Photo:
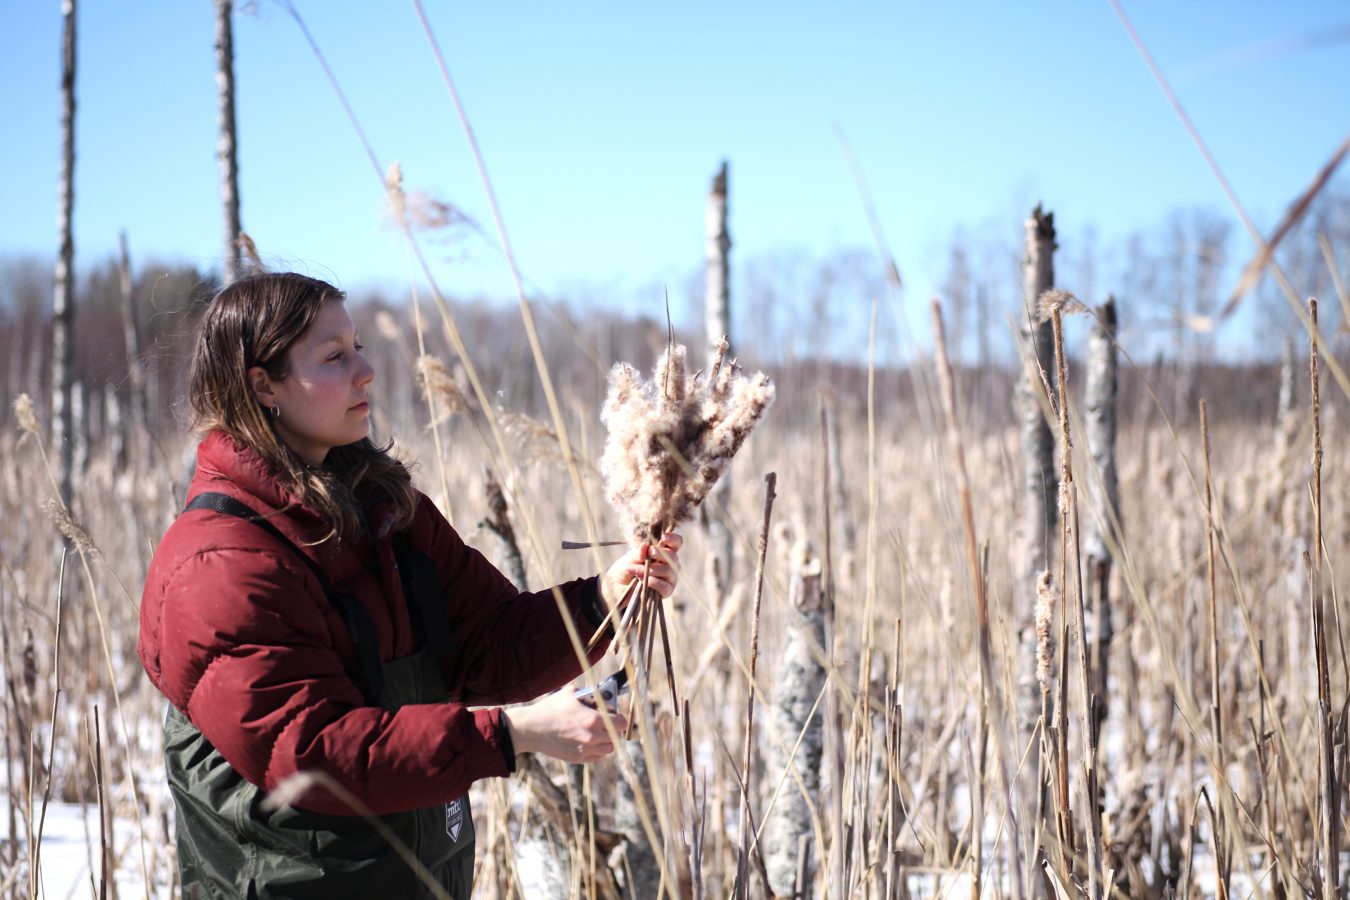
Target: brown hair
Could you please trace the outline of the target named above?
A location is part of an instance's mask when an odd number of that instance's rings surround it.
[[[292,484],[300,503],[318,512],[332,530],[318,542],[357,535],[361,526],[361,513],[356,499],[358,487],[386,494],[395,504],[397,529],[402,530],[411,525],[417,498],[407,467],[388,453],[392,443],[380,448],[368,438],[330,450],[323,469],[312,469],[277,436],[271,418],[257,400],[246,376],[249,368],[261,366],[273,380],[283,380],[290,372],[289,350],[314,322],[325,300],[345,300],[345,294],[328,283],[296,273],[269,273],[239,279],[218,293],[209,304],[201,321],[190,367],[189,388],[193,427],[202,430],[218,429],[256,451]]]

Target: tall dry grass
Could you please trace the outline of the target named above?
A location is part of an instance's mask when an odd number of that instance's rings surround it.
[[[1013,698],[1022,650],[1012,630],[1019,465],[1013,427],[970,408],[988,386],[959,371],[955,386],[979,564],[973,572],[947,432],[921,426],[941,403],[922,389],[911,398],[878,391],[870,420],[849,403],[838,403],[838,466],[827,466],[819,409],[799,395],[781,400],[735,462],[728,522],[738,541],[737,572],[754,573],[766,472],[777,472],[777,499],[768,536],[757,660],[751,658],[751,577],[719,596],[702,565],[709,554],[701,529],[688,529],[682,585],[668,607],[672,656],[688,713],[676,718],[662,691],[653,691],[642,823],[620,836],[615,816],[621,782],[635,772],[615,759],[576,773],[545,759],[518,778],[478,785],[480,897],[536,896],[541,857],[560,870],[561,896],[610,896],[632,877],[622,847],[650,845],[662,890],[678,896],[727,896],[735,887],[740,848],[748,850],[747,893],[763,896],[756,838],[740,834],[740,817],[762,830],[775,795],[804,800],[805,883],[813,896],[1010,896],[1019,869],[1024,896],[1040,896],[1049,878],[1072,896],[1089,885],[1079,709],[1074,634],[1061,631],[1071,595],[1056,605],[1051,685],[1065,727],[1068,822],[1040,816],[1020,734],[1056,731],[1054,720],[1022,729]],[[1117,629],[1097,769],[1101,807],[1102,889],[1116,896],[1284,896],[1321,889],[1328,812],[1319,798],[1319,681],[1311,627],[1315,599],[1324,599],[1335,821],[1344,816],[1347,777],[1342,717],[1347,692],[1339,567],[1350,533],[1343,440],[1345,397],[1328,391],[1320,400],[1322,569],[1313,579],[1313,422],[1306,406],[1281,424],[1237,414],[1222,395],[1208,404],[1208,475],[1199,423],[1173,427],[1157,412],[1125,416],[1118,443],[1123,541],[1112,547]],[[145,680],[135,654],[138,591],[155,542],[181,505],[185,464],[190,438],[174,429],[130,437],[126,466],[119,469],[110,436],[94,436],[71,510],[49,509],[52,492],[38,440],[13,427],[0,436],[0,581],[9,838],[0,847],[0,884],[9,896],[30,896],[44,801],[86,803],[92,892],[102,860],[151,897],[174,893],[173,814],[163,785],[160,734],[165,704]],[[412,329],[404,322],[369,341],[388,363],[376,385],[376,425],[422,465],[417,476],[432,496],[452,497],[458,528],[494,556],[494,535],[474,524],[489,514],[482,464],[498,472],[533,586],[596,570],[594,554],[558,549],[563,538],[624,538],[625,525],[608,514],[595,462],[605,441],[597,405],[580,390],[560,406],[573,451],[571,467],[547,428],[494,427],[481,407],[436,413],[445,466],[439,466],[427,410],[415,400]],[[750,673],[756,673],[755,704],[772,704],[787,627],[795,544],[828,545],[830,623],[817,655],[830,676],[806,728],[820,728],[826,746],[817,794],[803,795],[794,751],[803,735],[777,733],[773,716],[756,717],[747,785],[741,786]],[[989,627],[986,685],[982,688],[975,578],[983,578]],[[1088,447],[1074,447],[1075,478],[1092,478]],[[57,527],[75,523],[89,543],[68,548]],[[1067,413],[1073,434],[1083,433],[1072,403]],[[119,829],[101,828],[100,804]],[[821,490],[824,470],[841,482]],[[576,478],[586,502],[569,497]]]

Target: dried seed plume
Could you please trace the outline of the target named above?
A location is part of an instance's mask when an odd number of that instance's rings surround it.
[[[28,394],[22,392],[13,403],[17,421],[22,431],[29,435],[37,436],[39,432],[39,426],[32,400]]]
[[[1043,292],[1038,299],[1036,313],[1040,322],[1049,321],[1057,309],[1062,315],[1086,314],[1090,312],[1087,306],[1072,293],[1065,290],[1054,289]]]
[[[49,498],[43,502],[43,508],[59,532],[76,547],[79,552],[84,553],[96,552],[97,548],[85,529],[77,523],[67,508],[54,498]]]
[[[686,347],[672,344],[658,361],[648,382],[632,366],[621,362],[612,369],[602,419],[609,431],[600,467],[610,501],[622,515],[634,540],[642,541],[669,530],[690,519],[774,400],[774,384],[763,372],[745,376],[736,360],[724,361],[727,344],[723,338],[714,368],[706,375],[688,372]]]
[[[429,423],[428,428],[433,428],[447,421],[457,412],[467,409],[469,405],[468,399],[442,361],[432,354],[423,354],[417,361],[418,382],[424,396],[433,400],[436,411],[435,420]]]

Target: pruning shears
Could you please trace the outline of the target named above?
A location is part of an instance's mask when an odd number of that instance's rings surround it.
[[[613,675],[601,681],[593,688],[589,686],[578,689],[575,693],[575,697],[581,702],[594,707],[598,706],[597,698],[607,706],[611,708],[616,707],[619,698],[630,690],[627,671],[621,668]]]

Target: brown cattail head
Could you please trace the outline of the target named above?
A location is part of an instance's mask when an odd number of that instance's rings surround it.
[[[1048,570],[1042,570],[1038,579],[1035,613],[1035,625],[1037,640],[1037,659],[1036,676],[1043,696],[1049,694],[1055,649],[1053,628],[1055,608],[1059,600],[1059,589]]]
[[[22,678],[26,698],[31,702],[36,690],[37,676],[37,667],[34,635],[30,627],[25,627],[24,632],[23,655],[23,667]]]
[[[723,474],[748,435],[773,401],[775,387],[762,372],[746,378],[734,359],[715,367],[708,377],[688,373],[686,347],[675,344],[658,361],[649,382],[630,366],[621,362],[611,370],[609,392],[601,416],[609,432],[600,467],[610,501],[623,516],[635,540],[644,540],[687,521]]]

